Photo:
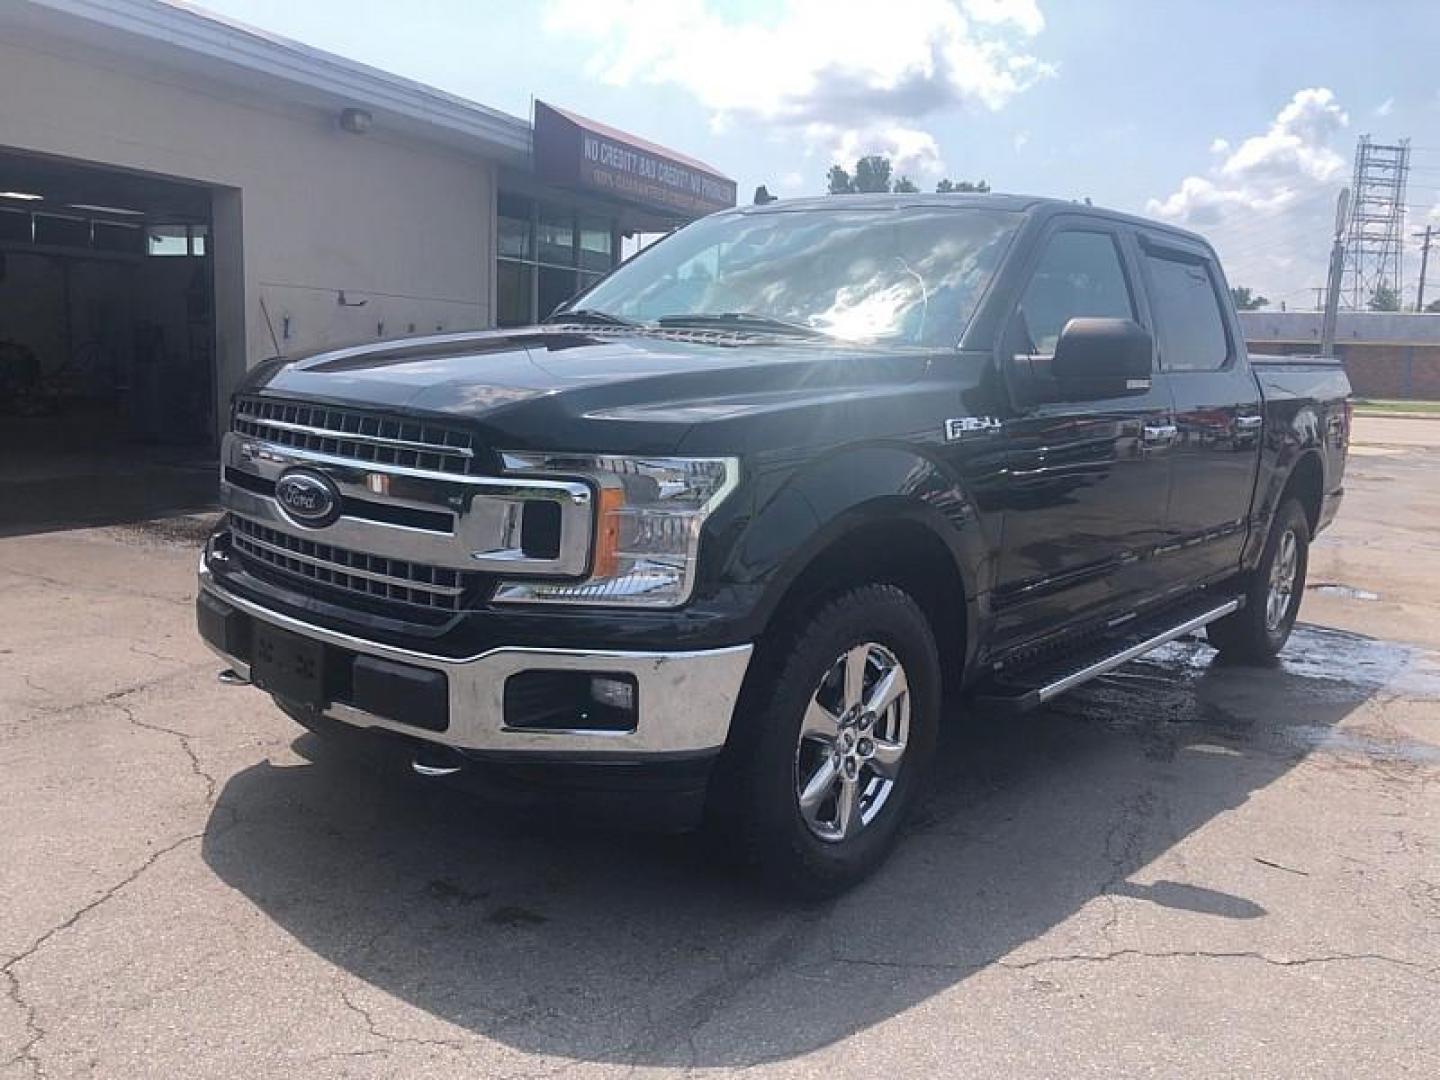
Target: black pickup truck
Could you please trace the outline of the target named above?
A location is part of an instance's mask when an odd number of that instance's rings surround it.
[[[930,765],[945,701],[972,715],[1000,717],[1029,707],[1201,626],[1221,654],[1262,662],[1284,646],[1302,598],[1309,541],[1332,520],[1341,496],[1350,414],[1344,369],[1319,359],[1250,359],[1214,252],[1200,237],[1149,221],[1059,201],[988,195],[833,197],[734,210],[699,220],[640,253],[538,327],[371,344],[257,366],[236,395],[222,457],[224,518],[200,566],[199,629],[237,681],[253,683],[309,728],[390,748],[420,775],[466,779],[498,795],[641,809],[653,821],[712,824],[773,879],[809,894],[839,890],[871,870],[892,846]]]

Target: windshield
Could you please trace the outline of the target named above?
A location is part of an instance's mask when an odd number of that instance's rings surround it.
[[[821,334],[847,340],[883,339],[910,345],[953,346],[958,342],[1020,219],[1016,213],[968,207],[913,207],[901,209],[822,209],[717,215],[695,222],[634,258],[574,301],[569,309],[596,319],[671,325],[728,325],[761,332]]]

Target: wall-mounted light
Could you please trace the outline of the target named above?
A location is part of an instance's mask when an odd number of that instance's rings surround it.
[[[340,114],[338,122],[341,129],[352,134],[362,135],[367,133],[373,126],[373,115],[367,110],[352,107],[343,109]]]
[[[14,191],[0,191],[0,198],[4,198],[27,201],[37,201],[43,199],[43,195],[24,192]]]

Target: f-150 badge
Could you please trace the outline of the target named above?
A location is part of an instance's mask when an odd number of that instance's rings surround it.
[[[967,437],[990,434],[997,434],[1003,427],[1002,421],[992,417],[963,417],[947,419],[944,426],[945,438],[947,442],[960,440]]]

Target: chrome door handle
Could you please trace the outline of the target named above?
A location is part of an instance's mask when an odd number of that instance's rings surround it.
[[[1178,434],[1178,427],[1174,424],[1166,424],[1154,425],[1146,424],[1143,429],[1143,435],[1145,443],[1168,443],[1174,440]]]

